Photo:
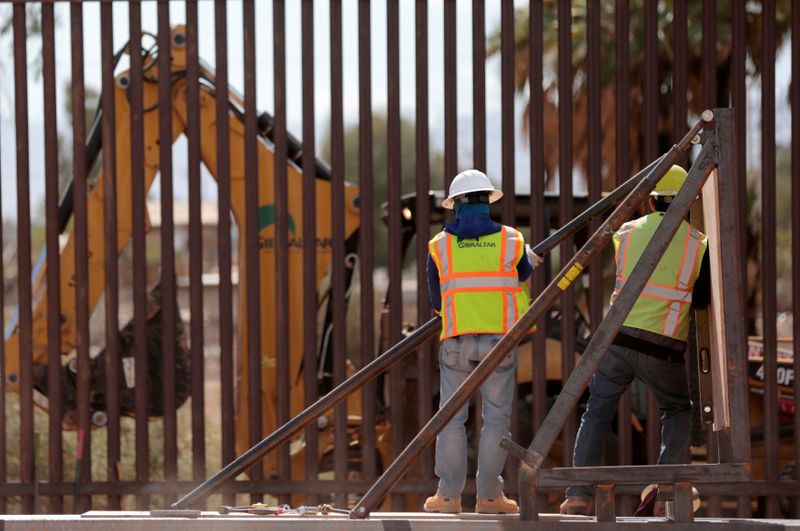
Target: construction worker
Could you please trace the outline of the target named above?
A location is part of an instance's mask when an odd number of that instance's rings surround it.
[[[706,236],[684,220],[655,269],[593,377],[590,387],[590,397],[581,421],[574,447],[573,467],[601,465],[605,438],[621,396],[636,376],[647,385],[655,396],[662,413],[661,449],[657,464],[682,464],[688,462],[691,433],[691,405],[684,360],[689,330],[690,307],[705,308],[710,302],[710,279]],[[610,300],[612,304],[659,225],[670,203],[686,179],[687,173],[683,168],[673,165],[657,184],[649,200],[652,213],[624,224],[614,235],[616,270],[616,285]],[[587,514],[591,512],[592,486],[569,487],[559,511],[563,514]],[[655,511],[664,511],[662,501]]]
[[[429,294],[432,306],[442,317],[440,360],[440,404],[444,404],[471,372],[515,323],[529,305],[529,299],[523,283],[532,273],[531,258],[538,264],[541,259],[531,252],[519,231],[494,221],[489,217],[490,204],[503,197],[484,173],[472,168],[456,175],[442,207],[455,210],[456,219],[430,240],[427,264]],[[514,396],[517,355],[515,348],[481,386],[483,409],[476,481],[477,485],[476,513],[518,513],[518,503],[504,496],[502,472],[507,453],[499,447],[502,437],[509,436],[511,409]],[[467,468],[467,440],[465,426],[469,407],[465,405],[437,437],[435,473],[440,478],[437,493],[425,500],[424,511],[455,513],[461,512],[461,493],[465,485]]]

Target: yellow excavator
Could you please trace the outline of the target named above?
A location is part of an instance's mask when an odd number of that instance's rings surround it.
[[[236,418],[248,419],[248,358],[247,327],[255,325],[261,330],[261,347],[263,432],[268,433],[277,428],[276,359],[274,348],[274,253],[270,245],[260,245],[260,294],[250,294],[246,275],[239,275],[240,315],[246,315],[247,296],[261,297],[261,321],[254,324],[239,318],[236,370]],[[211,174],[217,179],[217,119],[215,90],[225,90],[228,95],[231,207],[238,230],[238,264],[246,264],[245,185],[244,151],[245,135],[243,98],[227,87],[216,87],[214,69],[200,62],[200,157]],[[115,76],[115,116],[118,255],[127,246],[132,235],[131,175],[130,156],[131,139],[129,94],[130,74],[127,70]],[[105,287],[103,181],[102,165],[96,163],[102,151],[100,119],[96,119],[87,143],[88,160],[93,170],[88,198],[88,228],[89,308],[94,310]],[[158,87],[157,49],[153,48],[144,54],[143,113],[145,191],[150,188],[159,170],[159,111]],[[47,354],[47,290],[43,249],[34,267],[33,338],[34,383],[37,406],[48,407],[46,372]],[[258,118],[259,240],[273,239],[276,226],[270,221],[273,206],[274,147],[270,139],[271,118],[265,113]],[[60,252],[61,351],[65,360],[76,347],[76,294],[73,283],[75,264],[75,235],[69,231],[69,240]],[[329,168],[318,161],[316,180],[317,287],[322,288],[331,265],[331,184]],[[170,53],[172,82],[172,143],[187,131],[185,27],[177,26],[172,29]],[[148,339],[150,362],[149,417],[163,415],[160,346],[161,317],[158,285],[150,291],[148,302]],[[300,296],[290,298],[289,313],[291,413],[300,412],[304,403],[304,381],[302,377],[303,303]],[[288,161],[288,212],[292,239],[301,240],[304,232],[301,174],[297,164],[302,146],[290,135]],[[19,329],[13,317],[5,332],[6,390],[19,392]],[[105,414],[104,351],[91,360],[92,420],[97,427],[107,420]],[[190,394],[189,348],[183,322],[178,322],[177,344],[177,404],[183,403]],[[347,246],[354,248],[358,226],[357,188],[347,183],[343,205]],[[63,367],[64,380],[65,426],[73,424],[75,404],[74,362]],[[289,248],[289,292],[302,293],[302,248]],[[132,322],[120,331],[120,349],[126,374],[133,371]],[[134,416],[134,382],[121,373],[121,413]],[[348,400],[348,416],[353,438],[357,436],[361,412],[359,397]],[[71,186],[62,199],[59,212],[62,232],[66,229],[72,212]],[[248,422],[240,421],[236,423],[236,450],[242,453],[249,445]],[[320,431],[320,458],[333,446],[333,423]],[[303,444],[293,445],[293,477],[303,477]],[[264,460],[264,472],[268,478],[277,470],[274,455]],[[388,459],[388,438],[379,432],[378,443],[383,459]],[[352,262],[348,269],[348,278],[353,279]],[[375,428],[380,432],[387,430],[385,423]],[[147,216],[147,211],[134,214]]]
[[[47,396],[47,298],[45,250],[41,251],[33,271],[33,350],[35,402],[46,410],[49,400],[60,399],[64,404],[64,428],[75,428],[75,363],[70,357],[76,347],[75,241],[74,234],[68,231],[72,210],[72,190],[69,186],[59,206],[60,231],[70,236],[60,252],[61,353],[64,360],[61,398]],[[245,137],[243,98],[230,88],[216,86],[214,69],[200,62],[200,158],[214,178],[218,178],[216,90],[225,90],[228,95],[232,213],[238,229],[238,264],[246,264],[245,187],[244,151]],[[105,288],[103,171],[98,161],[102,153],[100,120],[97,116],[86,144],[90,174],[88,198],[88,306],[93,312]],[[260,268],[261,334],[262,424],[265,435],[277,429],[276,356],[274,349],[274,253],[271,245],[260,245]],[[129,92],[130,72],[125,70],[114,78],[118,255],[127,247],[132,235],[131,175],[130,156],[131,141]],[[144,52],[143,114],[145,190],[149,190],[159,170],[159,109],[158,86],[157,51],[155,47]],[[320,309],[330,287],[328,278],[331,265],[331,171],[319,160],[316,166],[317,271],[316,278]],[[273,201],[274,146],[271,140],[272,119],[264,112],[258,118],[259,239],[267,241],[274,237],[275,227],[271,220]],[[148,296],[148,346],[150,389],[148,417],[163,416],[163,390],[161,376],[161,293],[158,285],[153,286]],[[171,32],[172,120],[172,143],[187,131],[186,74],[187,64],[185,27],[176,25]],[[300,296],[290,298],[290,403],[292,416],[304,409],[303,348],[303,302]],[[248,368],[247,319],[239,319],[236,370],[236,450],[238,454],[249,448],[248,417]],[[302,178],[298,164],[302,147],[295,137],[288,135],[288,211],[291,236],[299,242],[304,236]],[[122,415],[134,416],[133,351],[133,325],[131,321],[119,333],[122,362],[120,402]],[[176,340],[176,396],[180,406],[190,395],[190,347],[184,325],[178,313]],[[104,350],[92,358],[90,390],[93,425],[102,426],[106,421]],[[16,317],[11,320],[5,331],[6,391],[19,392],[19,332]],[[358,188],[346,183],[343,205],[347,255],[356,253],[359,216],[357,204]],[[552,385],[561,381],[557,315],[548,316],[547,379]],[[361,399],[357,393],[347,401],[350,445],[357,446],[361,422]],[[389,423],[382,420],[376,427],[378,469],[391,461]],[[302,293],[302,248],[289,248],[290,293]],[[518,369],[521,403],[531,393],[532,357],[524,354]],[[292,444],[292,477],[303,478],[304,445],[301,437]],[[333,448],[333,422],[319,430],[319,458],[323,461]],[[581,350],[588,332],[584,312],[576,309],[577,349]],[[239,316],[245,315],[249,295],[246,275],[239,275]],[[403,219],[403,248],[405,253],[414,235],[414,223]],[[264,477],[273,477],[278,469],[274,453],[263,459]],[[432,193],[431,223],[443,223],[444,215],[438,206],[437,195]],[[331,363],[330,342],[322,341],[317,354],[322,364]],[[327,375],[318,376],[321,395],[332,387]],[[415,211],[414,196],[403,197],[404,210]],[[525,218],[528,198],[518,197],[518,209]],[[324,312],[323,331],[331,328],[330,306]],[[347,262],[347,282],[354,280],[353,261]],[[586,207],[585,199],[579,199],[576,208]],[[548,204],[555,204],[557,197],[548,197]],[[134,214],[148,216],[146,210]]]

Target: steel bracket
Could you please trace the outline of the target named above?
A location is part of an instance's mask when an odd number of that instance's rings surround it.
[[[503,437],[499,446],[524,463],[533,468],[538,469],[545,458],[534,451],[524,447],[516,443],[508,437]]]

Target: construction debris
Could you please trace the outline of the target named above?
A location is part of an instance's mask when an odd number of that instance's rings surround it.
[[[301,506],[295,509],[286,504],[275,506],[271,506],[261,503],[257,503],[247,506],[240,506],[236,507],[228,506],[220,506],[217,511],[223,515],[234,513],[240,513],[267,516],[287,515],[304,516],[310,516],[327,515],[333,513],[349,515],[350,511],[345,509],[337,509],[328,504],[309,506]]]

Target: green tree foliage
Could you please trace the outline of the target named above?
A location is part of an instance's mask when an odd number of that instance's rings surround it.
[[[598,0],[600,11],[600,39],[601,117],[603,171],[608,189],[616,176],[615,144],[616,135],[614,82],[616,67],[615,0]],[[525,109],[524,126],[526,130],[530,111],[542,111],[545,127],[545,163],[548,180],[555,175],[558,163],[557,67],[558,47],[557,1],[543,0],[543,84],[545,99],[544,109],[531,109],[529,102]],[[630,120],[625,126],[629,131],[630,153],[627,173],[642,166],[643,115],[644,107],[643,92],[645,71],[644,50],[644,0],[631,0],[629,10],[630,36],[629,77],[630,81],[629,102]],[[575,164],[585,170],[587,166],[587,122],[585,118],[588,110],[587,83],[587,0],[573,0],[571,4],[574,125],[573,139]],[[660,0],[658,4],[658,52],[657,80],[659,91],[658,111],[659,151],[665,150],[672,144],[674,44],[674,1]],[[688,90],[687,99],[690,114],[699,115],[704,100],[702,70],[702,21],[705,2],[691,1],[687,3],[688,16],[687,27],[688,59],[686,69]],[[729,1],[717,2],[716,29],[717,93],[714,98],[718,105],[727,107],[732,78],[732,8],[740,3]],[[517,10],[515,17],[515,85],[518,92],[527,93],[529,73],[529,56],[528,11],[527,7]],[[762,68],[762,27],[761,2],[746,2],[747,69],[750,76],[758,76]],[[780,46],[790,30],[791,5],[787,1],[777,4],[776,19],[776,46]],[[500,55],[500,28],[490,36],[488,55]]]
[[[374,252],[376,267],[386,266],[388,253],[386,243],[388,239],[387,227],[384,220],[385,212],[385,205],[388,200],[388,181],[387,177],[388,159],[387,121],[385,116],[375,116],[372,123],[373,131],[373,167],[372,172],[374,191],[373,213],[375,218],[375,245]],[[416,147],[415,138],[416,130],[413,122],[401,118],[400,130],[401,172],[401,186],[403,194],[415,192],[416,166]],[[359,128],[357,124],[346,128],[344,141],[345,157],[345,180],[358,186],[359,176]],[[430,162],[431,189],[440,189],[443,185],[443,175],[444,161],[442,152],[431,149]],[[331,161],[330,134],[328,133],[323,141],[321,157],[327,161]],[[413,254],[413,247],[406,260],[410,260]]]
[[[28,53],[29,67],[34,72],[37,79],[41,77],[42,69],[41,36],[42,31],[41,10],[41,6],[37,4],[28,4],[26,7],[26,32],[27,38],[36,37],[39,43],[39,47],[38,52]],[[13,15],[9,12],[8,16],[4,20],[0,21],[0,38],[12,38],[13,34]]]

